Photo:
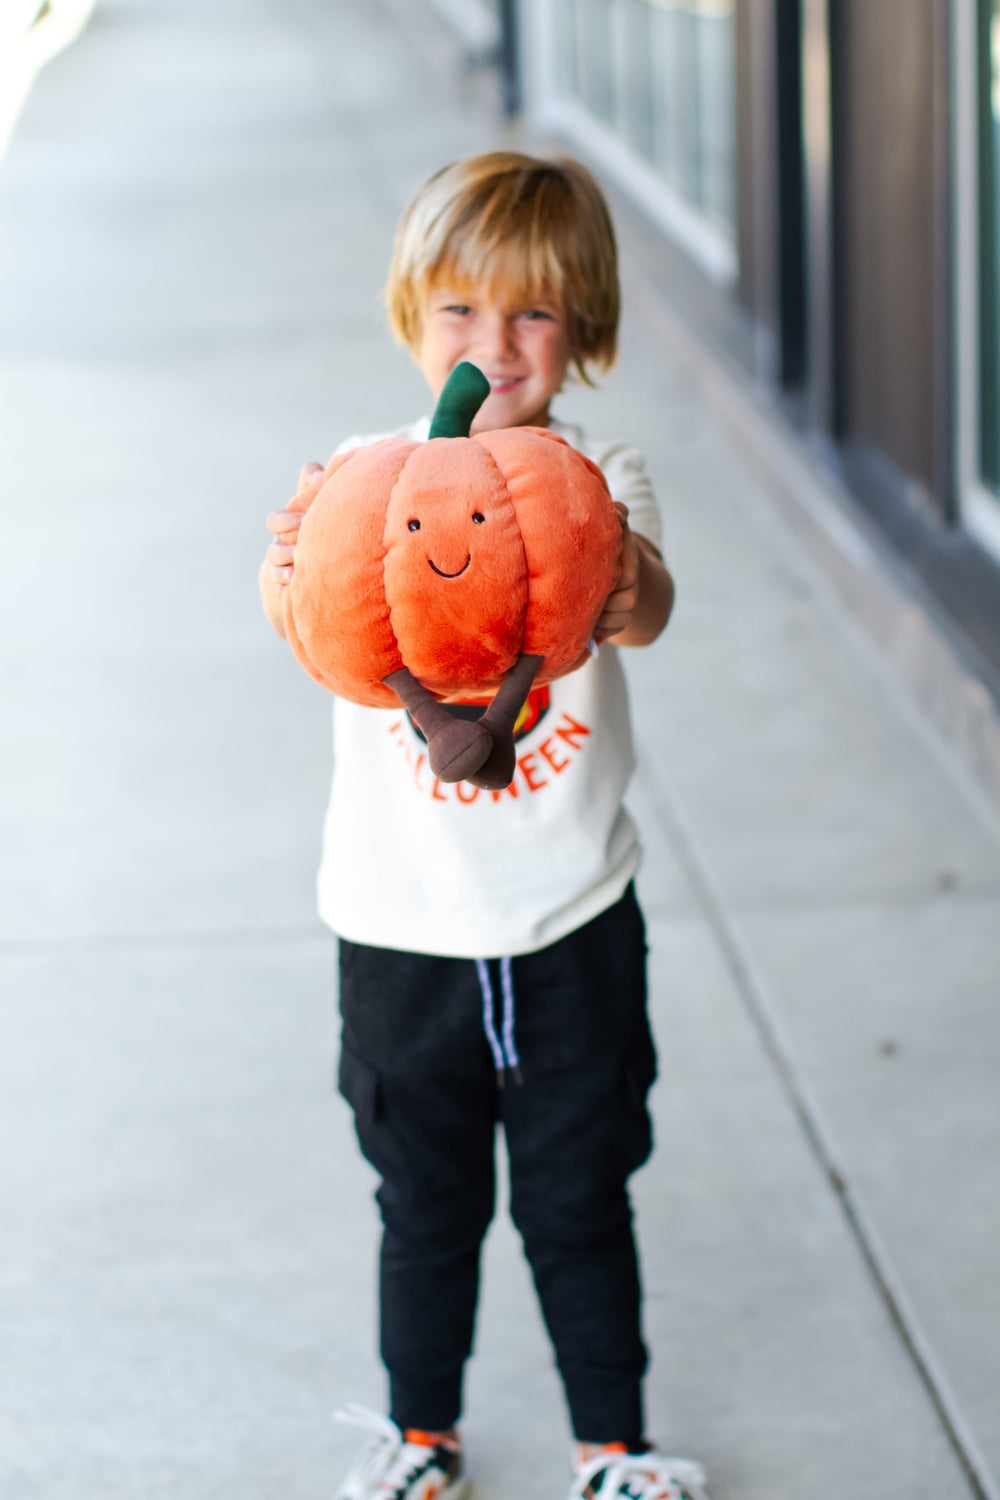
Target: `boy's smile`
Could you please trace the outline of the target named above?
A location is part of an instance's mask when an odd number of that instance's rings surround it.
[[[566,323],[560,304],[550,299],[531,302],[503,290],[477,284],[460,287],[439,286],[429,294],[417,360],[437,399],[451,370],[464,359],[476,365],[490,381],[491,391],[472,424],[472,432],[526,425],[547,426],[549,419],[549,404],[564,382],[570,354]]]

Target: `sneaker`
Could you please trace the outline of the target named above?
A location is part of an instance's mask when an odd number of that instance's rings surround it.
[[[428,1441],[410,1441],[391,1419],[354,1404],[335,1414],[337,1419],[369,1430],[371,1436],[345,1477],[334,1500],[459,1500],[468,1493],[468,1484],[461,1476],[461,1452],[456,1444]]]
[[[576,1469],[568,1500],[611,1500],[614,1496],[626,1500],[708,1500],[704,1490],[705,1476],[700,1466],[688,1460],[664,1455],[652,1450],[642,1453],[630,1453],[617,1447],[610,1447]]]

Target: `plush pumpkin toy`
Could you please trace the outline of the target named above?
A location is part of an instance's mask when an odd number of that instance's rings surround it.
[[[427,740],[431,769],[443,781],[465,780],[492,789],[508,785],[515,771],[513,727],[532,684],[553,680],[584,662],[598,616],[620,573],[622,526],[599,468],[545,428],[517,427],[469,435],[473,418],[489,392],[489,382],[475,366],[463,362],[451,373],[438,401],[427,442],[390,438],[337,456],[288,506],[306,512],[299,531],[292,582],[284,594],[285,631],[296,657],[317,681],[345,699],[370,706],[405,706]],[[490,699],[477,721],[452,717],[442,700]]]

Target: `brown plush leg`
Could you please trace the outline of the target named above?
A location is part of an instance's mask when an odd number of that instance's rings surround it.
[[[457,782],[471,777],[491,755],[494,743],[490,730],[481,721],[458,720],[404,667],[384,678],[384,683],[398,696],[426,738],[431,769],[442,782]]]
[[[489,731],[493,739],[493,751],[474,773],[465,777],[474,785],[489,790],[499,790],[508,786],[513,779],[516,766],[513,730],[543,660],[542,656],[522,655],[510,670],[500,688],[478,724]]]

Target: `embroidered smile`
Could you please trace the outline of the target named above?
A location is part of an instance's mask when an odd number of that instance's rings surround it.
[[[432,560],[428,558],[428,562],[435,573],[444,578],[455,578],[461,575],[466,570],[470,563],[472,554],[468,554],[465,562],[457,572],[451,573],[446,572],[439,568]]]

